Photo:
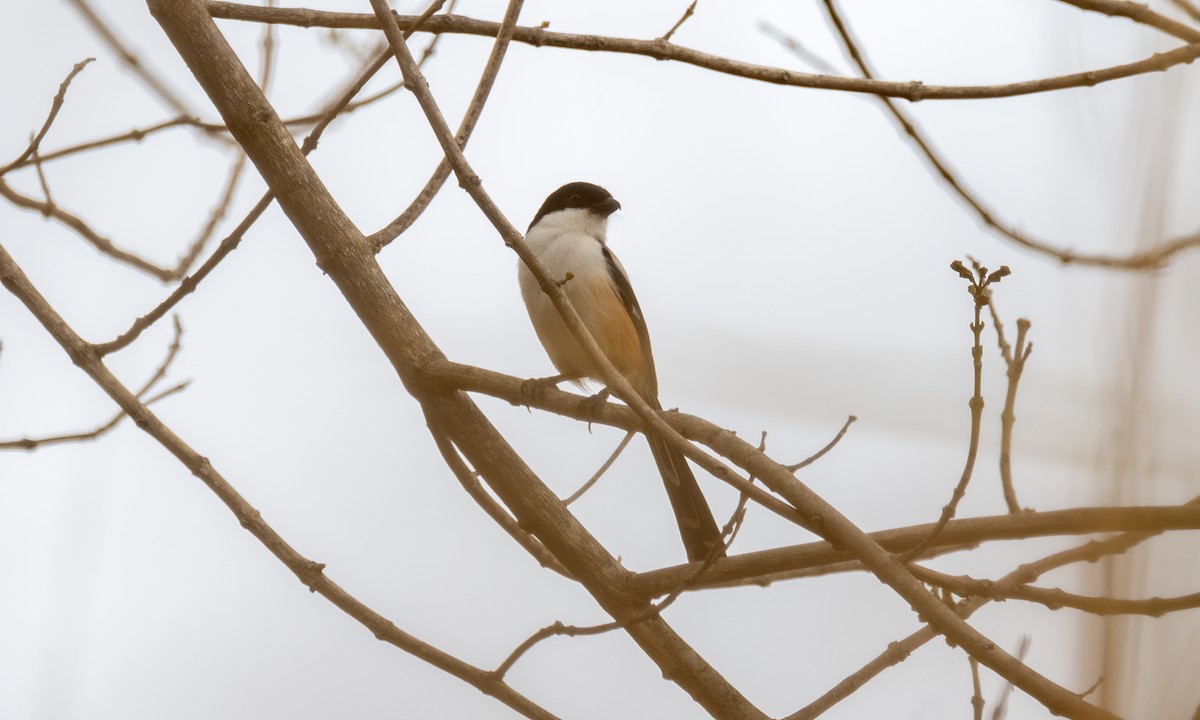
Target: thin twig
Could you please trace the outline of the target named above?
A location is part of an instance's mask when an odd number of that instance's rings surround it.
[[[92,430],[40,438],[26,438],[8,441],[0,441],[0,450],[18,450],[31,451],[45,446],[94,440],[116,427],[128,415],[122,409],[110,420]],[[181,346],[182,327],[177,317],[174,323],[174,333],[172,341],[163,360],[151,376],[134,396],[140,399],[145,395],[164,377],[177,355]],[[154,395],[143,402],[149,406],[160,400],[175,394],[187,388],[191,381],[185,381]]]
[[[803,45],[798,38],[788,34],[776,26],[766,21],[760,21],[758,28],[763,34],[780,44],[798,58],[820,72],[829,75],[838,75],[842,74],[830,63]]]
[[[857,671],[849,675],[815,701],[785,718],[784,720],[810,720],[817,717],[864,685],[884,670],[903,661],[918,648],[939,635],[928,625],[903,639],[890,643],[886,650]],[[1161,531],[1134,531],[1122,533],[1100,541],[1090,541],[1074,548],[1047,556],[1038,561],[1020,566],[1002,578],[1001,582],[1015,581],[1028,584],[1035,581],[1042,575],[1054,569],[1078,562],[1094,562],[1106,556],[1121,554],[1133,547],[1161,533]],[[975,597],[961,601],[956,608],[957,614],[965,620],[991,600]],[[1192,509],[1200,507],[1200,496],[1181,507]],[[1014,519],[1024,517],[1008,515]]]
[[[274,194],[268,190],[229,235],[223,239],[214,252],[196,272],[182,280],[179,286],[167,298],[146,314],[137,318],[127,330],[111,341],[95,345],[96,350],[103,356],[129,346],[147,329],[164,316],[185,297],[195,291],[201,281],[217,267],[223,259],[236,249],[248,231],[274,201]],[[350,104],[353,99],[386,63],[389,55],[382,52],[379,57],[367,67],[339,93],[338,97],[330,104],[318,122],[301,144],[301,151],[306,155],[315,150],[324,131]],[[431,16],[446,0],[436,0],[425,13]],[[3,183],[0,179],[0,192]]]
[[[659,40],[665,43],[668,43],[677,30],[694,14],[698,0],[693,0],[679,19]]]
[[[685,580],[658,602],[650,604],[641,614],[627,621],[615,621],[589,626],[566,625],[557,621],[538,630],[515,648],[492,673],[501,680],[521,657],[540,642],[555,636],[591,636],[629,627],[658,617],[691,587],[696,584],[717,559],[725,555],[737,535],[744,520],[748,496],[743,494],[729,520],[723,527],[721,532],[722,542],[713,546],[705,557]]]
[[[68,356],[148,434],[173,455],[225,504],[241,524],[298,578],[310,591],[319,593],[371,632],[376,637],[466,682],[529,718],[540,720],[556,720],[553,715],[490,674],[412,636],[344,590],[325,574],[325,565],[302,556],[262,518],[262,514],[234,489],[206,458],[186,444],[113,375],[88,343],[78,336],[32,284],[4,247],[0,244],[0,283],[16,297],[62,347]]]
[[[1026,337],[1031,324],[1027,318],[1019,318],[1017,324],[1016,349],[1011,348],[1004,338],[1003,327],[993,301],[989,296],[988,305],[996,332],[1002,357],[1006,363],[1008,383],[1004,408],[1001,414],[1001,443],[999,465],[1003,492],[1006,504],[1010,513],[1020,513],[1022,509],[1017,499],[1012,477],[1011,462],[1012,439],[1015,422],[1015,405],[1018,386],[1027,360],[1032,350],[1032,343],[1027,343]]]
[[[516,21],[515,14],[510,22],[506,15],[474,93],[455,134],[455,140],[460,150],[466,147],[493,87],[510,44]],[[377,253],[413,225],[437,195],[453,170],[447,158],[443,157],[427,183],[404,211],[388,225],[367,238]],[[432,50],[432,43],[426,50]],[[427,58],[428,53],[417,66]],[[411,31],[404,36],[411,36]]]
[[[1132,63],[1067,75],[999,85],[973,86],[950,86],[928,85],[920,81],[887,81],[804,73],[738,61],[659,41],[552,32],[542,27],[519,27],[514,30],[513,41],[538,47],[546,46],[580,50],[638,55],[660,60],[672,60],[721,73],[774,84],[884,95],[914,102],[933,99],[956,100],[999,98],[1091,86],[1109,81],[1167,69],[1176,65],[1190,63],[1200,56],[1200,40]],[[298,8],[278,8],[271,10],[257,6],[211,0],[208,5],[213,17],[245,21],[279,23],[307,27],[379,29],[378,19],[368,14],[329,12]],[[496,37],[500,24],[463,16],[441,16],[426,25],[426,31]],[[412,16],[395,16],[401,29],[410,27]]]
[[[1060,0],[1060,1],[1086,11],[1094,12],[1116,17],[1123,17],[1156,29],[1181,40],[1192,43],[1200,42],[1200,30],[1179,22],[1153,11],[1148,5],[1127,0]]]
[[[1200,6],[1188,0],[1170,0],[1174,5],[1196,22],[1200,22]]]
[[[969,401],[970,417],[969,446],[963,470],[949,502],[945,505],[930,537],[924,542],[900,556],[907,561],[923,553],[955,514],[958,505],[964,496],[972,475],[978,452],[984,404],[982,393],[982,374],[983,362],[982,333],[984,326],[981,310],[990,302],[991,292],[990,286],[1001,281],[1010,272],[1007,265],[992,273],[972,259],[974,274],[966,269],[961,261],[956,261],[950,265],[958,274],[969,282],[968,290],[973,299],[974,319],[970,327],[973,337],[971,353],[973,370],[973,393]]]
[[[613,452],[595,473],[582,486],[569,496],[563,500],[564,505],[568,506],[577,500],[591,488],[604,474],[614,463],[630,442],[636,433],[632,431],[628,431]]]
[[[0,441],[0,450],[16,450],[31,451],[52,445],[83,442],[94,440],[99,438],[116,427],[127,415],[124,411],[120,411],[107,422],[89,431],[83,431],[67,434],[37,438],[24,438],[16,440]],[[192,383],[188,380],[177,384],[144,400],[146,405],[150,406],[161,400],[184,390]]]
[[[77,10],[92,29],[126,65],[138,75],[157,97],[177,113],[187,116],[195,115],[178,94],[152,72],[118,37],[105,21],[101,19],[86,0],[68,0]]]
[[[1013,599],[1037,603],[1053,610],[1070,608],[1098,615],[1110,615],[1131,614],[1159,617],[1165,614],[1200,607],[1200,593],[1166,598],[1156,597],[1144,599],[1122,599],[1078,595],[1055,588],[1042,588],[1012,581],[981,580],[967,576],[952,576],[921,566],[914,566],[913,573],[926,583],[949,590],[962,597],[980,597],[1001,601]]]
[[[89,63],[93,62],[96,58],[87,58],[75,64],[62,83],[52,102],[51,108],[40,130],[34,135],[26,149],[11,162],[0,168],[0,176],[21,165],[30,159],[37,151],[41,142],[51,127],[64,102],[65,95],[72,81]]]
[[[856,416],[850,415],[835,437],[825,446],[817,452],[804,460],[795,464],[786,466],[789,471],[795,472],[814,463],[826,454],[836,446],[846,434],[851,424],[857,420]]]
[[[3,178],[0,178],[0,195],[16,206],[35,211],[69,228],[99,251],[117,261],[150,275],[163,282],[171,280],[173,272],[132,253],[117,247],[112,241],[98,233],[79,217],[54,204],[39,201],[21,194],[12,189]]]
[[[34,165],[37,177],[47,206],[53,208],[55,205],[43,167],[40,157],[35,149],[32,156],[32,161]]]
[[[1004,720],[1007,714],[1008,702],[1014,688],[1011,683],[1006,682],[999,695],[997,700],[994,705],[990,720]],[[1031,636],[1022,634],[1015,655],[1023,661],[1027,655],[1031,642]],[[1081,698],[1086,697],[1091,691],[1080,694]]]
[[[1018,245],[1039,254],[1053,258],[1064,264],[1071,264],[1129,270],[1142,270],[1160,267],[1176,254],[1190,247],[1200,245],[1200,234],[1180,238],[1149,249],[1123,256],[1083,253],[1061,247],[1023,232],[1002,218],[977,194],[968,185],[942,156],[911,114],[887,97],[877,96],[880,102],[926,160],[946,187],[965,204],[986,226]],[[824,5],[831,23],[845,50],[864,79],[874,79],[875,75],[834,0],[825,0]]]
[[[1200,507],[1193,506],[1089,508],[1001,515],[953,520],[947,525],[931,548],[942,550],[976,546],[982,543],[1070,535],[1084,535],[1108,532],[1155,531],[1200,529]],[[736,583],[744,585],[775,581],[788,572],[797,577],[804,577],[807,570],[820,575],[831,570],[860,570],[861,566],[834,567],[851,561],[851,556],[841,549],[823,541],[757,551],[726,558],[716,563],[699,587],[719,586]],[[655,597],[675,587],[688,573],[688,564],[636,573],[627,583],[632,593],[643,597]],[[871,532],[869,537],[885,549],[898,553],[917,545],[929,536],[934,524],[924,524]]]
[[[448,436],[435,425],[433,419],[426,416],[434,441],[447,465],[471,498],[507,533],[543,567],[550,569],[568,579],[573,579],[570,573],[545,547],[538,539],[520,527],[516,520],[483,488],[477,473],[469,468]]]
[[[973,690],[971,698],[971,704],[973,708],[973,716],[974,720],[982,720],[983,715],[984,703],[981,692],[981,687],[979,671],[979,663],[974,657],[968,656],[968,660],[970,668]]]

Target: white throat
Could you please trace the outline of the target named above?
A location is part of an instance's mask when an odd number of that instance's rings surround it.
[[[543,216],[530,230],[526,239],[533,246],[541,245],[563,235],[587,235],[602,243],[606,242],[607,218],[582,208],[575,208],[556,211]]]

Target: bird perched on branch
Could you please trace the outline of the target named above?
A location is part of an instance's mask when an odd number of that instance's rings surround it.
[[[558,281],[583,323],[610,362],[653,409],[660,410],[656,372],[646,322],[624,268],[606,244],[607,218],[622,206],[606,189],[590,183],[576,182],[561,187],[549,195],[533,219],[525,239],[531,250]],[[647,439],[667,491],[689,561],[703,560],[711,554],[723,555],[720,530],[684,456],[662,438],[648,432]],[[536,333],[561,376],[554,380],[604,380],[580,343],[575,340],[562,317],[525,263],[519,264],[518,275],[523,298]]]

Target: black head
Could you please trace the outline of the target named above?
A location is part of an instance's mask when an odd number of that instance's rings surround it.
[[[622,207],[605,188],[586,182],[572,182],[561,187],[548,196],[530,224],[530,229],[546,215],[557,211],[569,209],[586,209],[605,218]]]

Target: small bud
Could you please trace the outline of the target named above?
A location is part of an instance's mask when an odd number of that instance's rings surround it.
[[[989,275],[987,278],[987,283],[998,283],[1003,278],[1011,274],[1011,270],[1008,266],[1004,265],[997,270]]]
[[[970,281],[974,281],[974,278],[959,259],[950,264],[950,268],[958,273],[959,276]]]

